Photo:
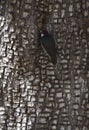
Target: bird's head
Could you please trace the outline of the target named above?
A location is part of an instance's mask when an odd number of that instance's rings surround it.
[[[49,32],[47,28],[48,27],[43,27],[40,31],[40,33],[41,37],[46,36],[50,35],[49,34]]]

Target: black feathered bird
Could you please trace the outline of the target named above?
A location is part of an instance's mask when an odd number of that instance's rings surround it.
[[[56,56],[57,52],[56,44],[53,36],[48,30],[46,27],[44,28],[42,28],[39,32],[38,38],[38,42],[39,46],[41,46],[46,53],[47,53],[50,58],[52,63],[55,64],[56,64],[57,60]]]

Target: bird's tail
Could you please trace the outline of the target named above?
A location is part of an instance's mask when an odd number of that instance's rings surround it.
[[[51,60],[54,65],[57,63],[57,58],[56,57],[52,57],[52,59]]]

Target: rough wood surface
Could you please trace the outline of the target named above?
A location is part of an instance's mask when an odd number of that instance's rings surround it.
[[[89,130],[89,0],[1,0],[0,3],[0,130]],[[48,26],[52,26],[53,31],[57,44],[58,52],[57,61],[57,65],[55,66],[52,64],[47,54],[41,49],[37,47],[37,26],[41,19],[43,12],[47,12],[48,22]],[[37,64],[34,63],[36,58]]]

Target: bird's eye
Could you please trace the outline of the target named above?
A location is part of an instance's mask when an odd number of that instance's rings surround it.
[[[41,37],[45,36],[43,35],[45,34],[41,33]]]

